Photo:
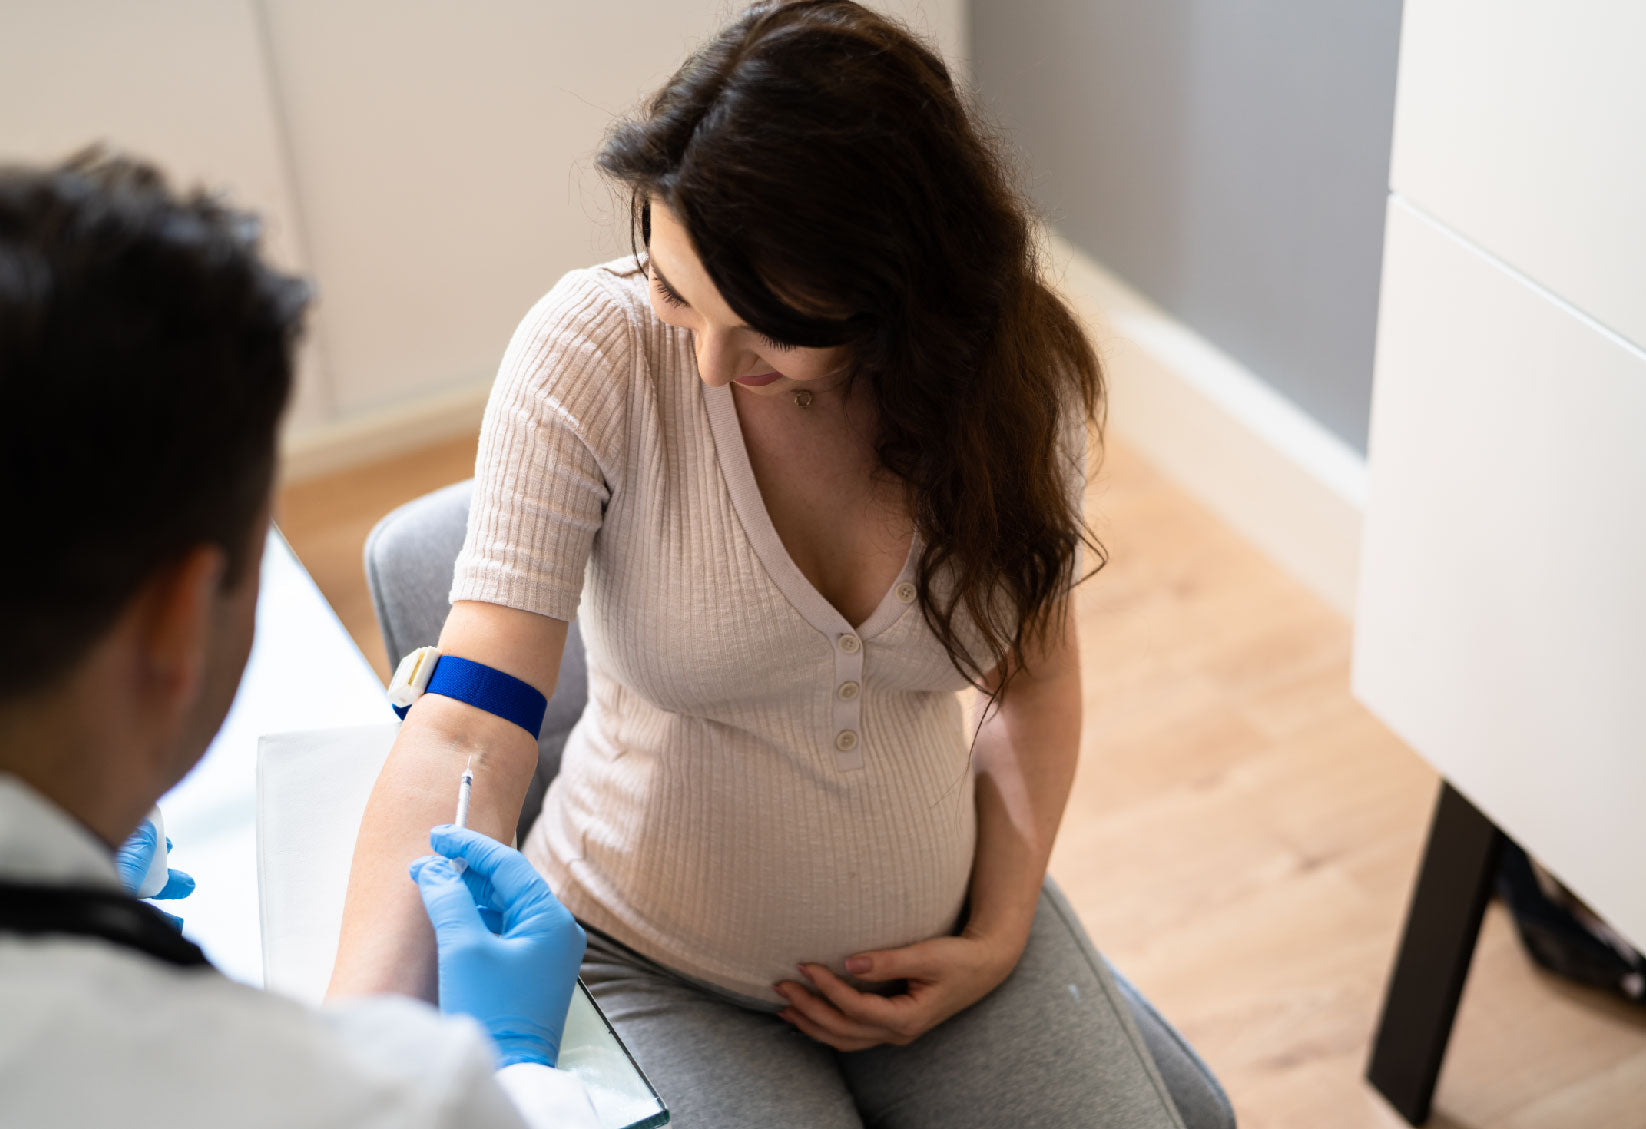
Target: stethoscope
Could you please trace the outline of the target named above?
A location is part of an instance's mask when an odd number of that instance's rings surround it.
[[[182,968],[213,968],[199,947],[181,935],[161,912],[125,893],[107,888],[47,885],[0,881],[0,932],[37,937],[53,936],[90,937],[137,951],[157,960]]]

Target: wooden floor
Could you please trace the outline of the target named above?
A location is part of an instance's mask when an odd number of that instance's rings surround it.
[[[1362,1081],[1367,1046],[1437,784],[1435,775],[1349,696],[1350,631],[1345,622],[1133,453],[1111,441],[1107,464],[1093,483],[1088,507],[1113,560],[1079,595],[1086,714],[1081,769],[1051,866],[1098,944],[1199,1050],[1228,1089],[1244,1129],[1348,1129],[1405,1125]],[[1494,904],[1486,922],[1430,1122],[1437,1129],[1646,1129],[1646,1014],[1542,976],[1524,959],[1502,909]],[[389,672],[361,577],[360,550],[371,524],[399,503],[472,473],[473,439],[283,490],[277,516],[293,546],[381,676]]]

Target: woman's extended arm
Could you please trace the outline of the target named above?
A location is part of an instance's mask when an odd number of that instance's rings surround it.
[[[847,958],[847,970],[865,981],[908,981],[907,993],[889,998],[855,990],[819,963],[802,966],[810,985],[787,982],[777,988],[791,1004],[780,1014],[811,1037],[843,1051],[856,1050],[883,1043],[905,1044],[987,995],[1011,972],[1026,945],[1050,852],[1068,797],[1078,759],[1082,704],[1077,639],[1071,612],[1060,637],[1039,651],[1013,680],[999,708],[985,719],[973,750],[978,824],[970,891],[970,914],[960,935]]]
[[[468,826],[507,844],[512,839],[526,792],[537,766],[537,742],[523,729],[475,707],[438,695],[425,695],[412,706],[368,801],[351,866],[338,953],[327,995],[336,996],[391,992],[433,1000],[435,992],[434,936],[408,867],[413,859],[429,854],[429,829],[453,819],[458,780],[470,756],[475,770]],[[527,681],[547,697],[553,694],[567,633],[567,622],[496,605],[462,601],[454,604],[439,638],[442,652],[481,662]]]
[[[1079,656],[1073,615],[1069,614],[1060,640],[1040,653],[1014,680],[999,710],[983,723],[974,752],[978,822],[976,851],[970,891],[970,913],[964,933],[987,941],[1009,956],[1000,978],[1013,968],[1027,941],[1054,840],[1064,812],[1078,762],[1082,715]]]

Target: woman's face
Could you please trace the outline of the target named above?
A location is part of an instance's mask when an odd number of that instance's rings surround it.
[[[727,305],[705,271],[679,218],[655,195],[650,204],[650,301],[655,312],[662,321],[692,331],[700,378],[711,387],[737,383],[751,393],[764,396],[781,396],[803,386],[822,390],[843,380],[850,360],[846,346],[822,348],[795,347],[774,341],[744,323]]]

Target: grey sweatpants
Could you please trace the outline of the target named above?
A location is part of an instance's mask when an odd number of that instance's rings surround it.
[[[767,1009],[680,975],[591,930],[581,976],[666,1103],[674,1129],[997,1129],[1183,1129],[1177,1114],[1110,972],[1076,938],[1043,892],[1026,950],[1011,976],[985,999],[904,1047],[884,1046],[845,1054],[816,1042],[774,1015],[780,1003]]]

